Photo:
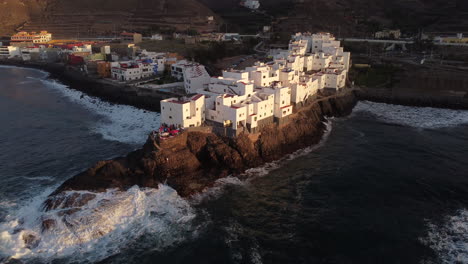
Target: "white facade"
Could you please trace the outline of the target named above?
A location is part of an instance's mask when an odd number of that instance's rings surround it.
[[[140,60],[140,61],[116,62],[112,63],[111,73],[111,77],[116,80],[124,82],[143,79],[144,78],[148,78],[155,75],[155,63],[145,62]]]
[[[167,60],[166,55],[165,53],[151,52],[149,52],[145,50],[143,50],[140,55],[138,59],[143,60],[150,59],[152,64],[153,64],[157,72],[157,73],[161,73],[165,71],[165,64]]]
[[[39,57],[40,48],[36,47],[29,47],[27,48],[21,48],[21,56],[24,62],[25,61],[30,61],[31,59],[31,55],[36,52]]]
[[[199,126],[203,124],[205,120],[205,96],[199,94],[187,99],[183,99],[171,98],[161,101],[161,123],[178,127],[186,128],[191,127],[195,127]]]
[[[11,58],[23,56],[19,47],[9,46],[1,46],[0,49],[0,57],[7,58]]]
[[[163,40],[163,36],[160,34],[154,34],[151,36],[151,40],[159,40],[157,41]]]
[[[191,94],[195,93],[199,90],[202,89],[202,90],[207,88],[210,81],[210,76],[203,65],[197,64],[193,64],[191,65],[186,67],[185,66],[183,76],[184,74],[184,87],[187,94]]]
[[[215,126],[232,129],[236,134],[240,131],[256,132],[258,128],[275,120],[279,122],[293,113],[294,105],[299,106],[308,99],[317,94],[320,89],[331,89],[338,90],[345,87],[350,64],[350,53],[344,51],[339,42],[329,33],[323,33],[313,34],[308,33],[294,35],[288,49],[272,52],[274,60],[267,63],[258,62],[244,70],[237,70],[223,71],[222,77],[210,77],[196,68],[201,66],[182,60],[171,67],[173,77],[184,78],[187,93],[197,93],[204,98],[204,120],[214,122]],[[182,100],[168,99],[171,104],[183,105],[178,107],[173,107],[168,111],[165,104],[163,111],[171,114],[162,113],[164,120],[173,119],[174,123],[164,122],[184,126],[197,124],[184,122],[184,116],[190,100]]]
[[[245,1],[241,1],[241,5],[247,8],[255,10],[259,9],[260,5],[260,1],[258,0],[243,0]]]
[[[280,84],[275,84],[275,85],[265,88],[262,89],[263,92],[269,94],[274,95],[274,107],[273,112],[274,116],[278,118],[282,118],[292,114],[293,107],[291,104],[291,89],[288,87],[281,86]]]

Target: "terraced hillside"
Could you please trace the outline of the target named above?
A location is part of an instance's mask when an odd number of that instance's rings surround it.
[[[208,23],[207,17],[216,15],[210,10],[195,0],[83,0],[79,1],[69,0],[46,0],[37,2],[45,3],[41,12],[28,13],[20,18],[27,22],[21,27],[16,29],[28,31],[48,30],[53,33],[55,38],[110,36],[114,35],[124,30],[144,32],[163,27],[170,27],[180,30],[192,28],[200,30],[208,30],[217,29],[216,23]],[[24,3],[26,7],[33,7],[33,0]]]
[[[342,35],[365,36],[378,29],[386,27],[399,28],[407,32],[416,32],[421,28],[427,31],[460,32],[468,32],[468,0],[462,0],[334,0],[261,0],[261,9],[266,11],[269,15],[273,16],[276,22],[274,26],[277,32],[308,31],[329,31]],[[239,1],[233,0],[197,0],[230,19],[231,11],[237,7]]]

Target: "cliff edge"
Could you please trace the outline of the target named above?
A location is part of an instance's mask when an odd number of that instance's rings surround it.
[[[354,91],[348,91],[342,94],[321,99],[311,102],[295,112],[289,119],[287,123],[282,125],[272,124],[265,127],[257,134],[242,134],[235,138],[220,137],[212,133],[188,131],[174,138],[162,142],[150,135],[142,149],[137,150],[124,157],[99,162],[89,169],[64,182],[56,191],[51,194],[44,204],[45,210],[80,206],[92,199],[92,195],[86,198],[64,195],[66,191],[77,191],[82,190],[102,192],[110,188],[125,190],[133,186],[157,188],[159,183],[166,183],[177,191],[182,197],[187,197],[213,185],[217,179],[225,177],[231,174],[239,174],[246,170],[278,159],[299,149],[318,143],[322,137],[325,129],[324,121],[327,116],[344,116],[349,114],[357,101]]]

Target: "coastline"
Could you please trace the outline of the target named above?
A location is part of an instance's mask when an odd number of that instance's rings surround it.
[[[66,85],[70,88],[84,93],[90,96],[94,96],[111,103],[128,105],[145,110],[156,112],[160,112],[160,100],[173,96],[174,95],[161,93],[161,97],[139,96],[135,88],[130,86],[124,85],[113,84],[82,75],[79,71],[68,69],[66,64],[58,63],[31,63],[20,61],[4,60],[0,60],[0,65],[37,69],[49,73],[49,79],[56,80]]]
[[[326,117],[339,117],[349,115],[357,102],[354,90],[349,89],[337,95],[313,101],[301,108],[284,124],[272,124],[265,127],[258,134],[242,134],[234,138],[221,137],[211,132],[187,131],[176,137],[163,141],[154,138],[150,135],[144,146],[140,149],[130,153],[125,157],[119,157],[112,160],[98,162],[91,168],[64,182],[56,191],[51,194],[45,204],[46,210],[56,209],[64,205],[84,203],[88,200],[63,195],[68,191],[86,190],[100,192],[110,188],[126,190],[134,186],[157,188],[160,183],[166,183],[177,191],[183,197],[188,197],[214,185],[216,180],[231,175],[239,175],[248,170],[279,159],[300,149],[314,145],[320,142],[326,129]]]

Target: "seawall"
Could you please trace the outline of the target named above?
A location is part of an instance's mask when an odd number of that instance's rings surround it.
[[[103,100],[113,103],[129,105],[139,108],[157,112],[160,112],[160,101],[173,96],[172,94],[161,92],[159,96],[139,96],[136,91],[135,87],[109,83],[103,80],[85,76],[81,72],[77,71],[62,63],[32,63],[20,61],[8,60],[0,60],[0,65],[13,66],[38,69],[50,73],[50,78],[55,79],[68,86],[72,89],[80,91],[88,95],[98,97]]]

